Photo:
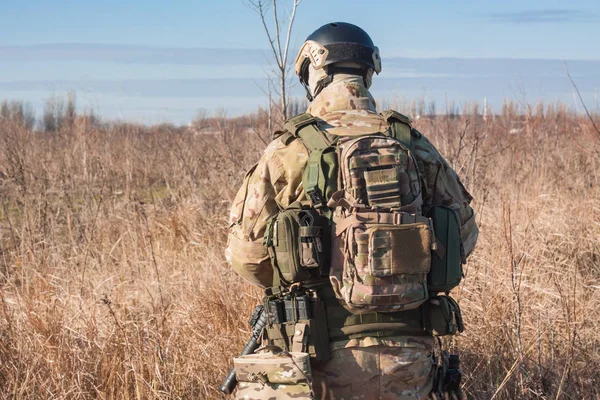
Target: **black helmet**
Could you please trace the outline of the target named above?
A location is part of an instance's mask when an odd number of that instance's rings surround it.
[[[311,63],[315,69],[319,69],[335,63],[346,62],[352,62],[361,64],[377,73],[381,72],[381,62],[378,49],[365,31],[359,27],[349,23],[337,22],[324,25],[308,36],[296,59],[295,71],[304,87],[308,84],[308,67]]]

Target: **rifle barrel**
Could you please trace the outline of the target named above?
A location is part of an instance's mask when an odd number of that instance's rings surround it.
[[[256,319],[254,326],[252,326],[252,334],[246,345],[241,353],[242,357],[244,355],[253,354],[260,345],[259,340],[268,321],[267,318],[267,314],[261,304],[255,309],[255,313],[260,307],[259,315]],[[220,388],[220,391],[225,394],[231,394],[237,385],[237,379],[235,373],[235,368],[232,368]]]

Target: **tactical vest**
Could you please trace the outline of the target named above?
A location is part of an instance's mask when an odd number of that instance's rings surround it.
[[[353,137],[334,136],[320,130],[316,118],[309,114],[301,114],[286,122],[281,140],[286,144],[299,139],[308,150],[309,156],[302,180],[306,197],[284,209],[269,222],[264,239],[274,268],[274,286],[286,288],[298,284],[318,288],[309,305],[309,311],[326,310],[327,331],[331,340],[365,336],[382,336],[404,334],[451,334],[462,330],[462,321],[457,304],[448,296],[438,296],[438,292],[448,292],[461,281],[462,265],[459,221],[455,211],[445,207],[429,207],[424,216],[419,166],[413,155],[413,142],[422,135],[411,127],[409,118],[393,110],[382,113],[390,128],[384,132]],[[296,331],[297,314],[291,313],[287,328],[266,329],[270,338],[283,339]]]

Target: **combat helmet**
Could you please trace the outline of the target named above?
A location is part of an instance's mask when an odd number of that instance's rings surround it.
[[[330,83],[334,73],[349,73],[361,75],[366,79],[370,69],[378,74],[381,70],[381,62],[379,51],[368,34],[358,26],[343,22],[337,22],[324,25],[309,35],[299,52],[295,64],[295,72],[307,92],[307,97],[312,101],[312,95],[308,86],[308,78],[309,64],[317,70],[324,69],[326,73],[326,77],[317,83],[318,88],[317,93]],[[359,68],[340,67],[339,63],[351,63],[361,66]]]

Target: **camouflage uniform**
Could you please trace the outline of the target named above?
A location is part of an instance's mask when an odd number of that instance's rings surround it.
[[[331,343],[332,356],[329,361],[313,365],[314,388],[317,398],[348,399],[422,399],[427,397],[433,385],[433,337],[424,336],[416,337],[399,336],[382,338],[370,337]],[[308,160],[308,152],[300,140],[295,140],[286,145],[279,139],[269,144],[258,164],[249,171],[233,203],[230,219],[231,226],[227,256],[234,270],[252,283],[261,287],[269,287],[272,283],[273,271],[267,251],[262,242],[267,222],[279,211],[305,195],[302,185],[302,174]],[[375,101],[364,85],[362,77],[338,74],[332,83],[322,90],[309,107],[308,112],[320,119],[319,127],[331,134],[353,136],[385,131],[389,125],[375,110]],[[424,207],[431,205],[445,205],[457,211],[462,225],[462,238],[466,255],[470,254],[476,243],[478,232],[470,202],[472,198],[460,182],[457,176],[430,142],[423,136],[413,139],[414,153],[421,174]]]

